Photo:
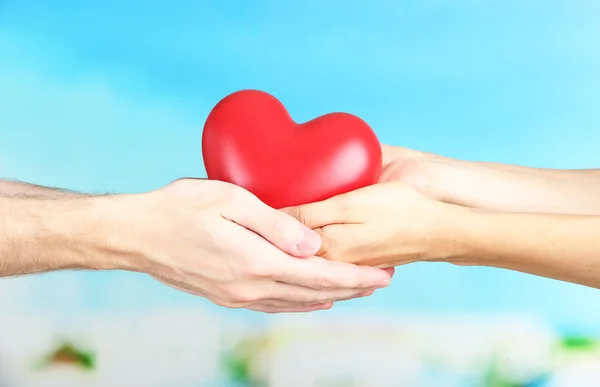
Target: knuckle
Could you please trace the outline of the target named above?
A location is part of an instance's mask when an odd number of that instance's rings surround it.
[[[322,228],[313,230],[320,234],[321,240],[321,246],[317,254],[318,256],[331,261],[344,261],[344,255],[345,253],[342,245],[337,237],[334,229],[336,225],[326,226]]]
[[[304,224],[310,224],[310,211],[308,210],[304,207],[296,207],[292,209],[291,208],[290,215],[300,222]]]
[[[316,285],[316,288],[320,290],[324,290],[331,289],[335,287],[335,281],[333,280],[331,275],[327,273],[324,273],[318,277]]]
[[[243,189],[232,184],[220,182],[218,189],[215,193],[220,201],[227,203],[236,204],[242,202],[247,192]]]
[[[331,241],[326,229],[326,227],[321,227],[312,230],[319,234],[321,241],[321,245],[318,252],[314,255],[330,260],[332,256]]]
[[[232,184],[227,184],[223,188],[224,198],[232,202],[238,203],[246,201],[252,198],[253,195],[244,189],[240,187],[236,186]]]
[[[284,213],[299,222],[309,227],[312,223],[314,219],[312,210],[310,205],[299,205],[301,206],[288,207],[281,210]]]
[[[252,197],[253,195],[245,189],[239,186],[227,182],[211,180],[205,180],[205,188],[207,187],[210,189],[204,189],[203,196],[208,198],[216,203],[226,203],[228,207],[236,207],[243,204],[242,203]]]

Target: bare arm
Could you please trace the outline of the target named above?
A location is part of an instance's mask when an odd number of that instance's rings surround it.
[[[443,200],[452,203],[472,207],[498,211],[567,214],[600,215],[600,170],[565,170],[543,169],[488,163],[478,163],[453,160],[447,168],[449,173],[442,173],[445,168],[441,168],[433,183]]]
[[[513,270],[580,284],[600,289],[600,216],[595,216],[491,212],[455,207],[446,209],[442,217],[436,235],[444,238],[444,244],[448,257],[442,260],[461,265],[487,266]]]
[[[543,169],[484,162],[475,162],[452,159],[432,154],[391,146],[383,146],[384,158],[384,171],[381,178],[385,181],[400,180],[416,187],[425,194],[438,200],[459,205],[497,211],[600,215],[600,170],[569,170]]]
[[[322,241],[316,234],[291,217],[266,205],[250,193],[237,186],[217,181],[182,179],[160,189],[145,194],[96,196],[78,195],[20,183],[2,182],[4,194],[0,196],[0,277],[21,275],[68,269],[107,270],[126,270],[146,273],[156,279],[176,289],[207,298],[218,305],[267,312],[303,312],[331,308],[332,302],[370,295],[375,289],[389,285],[390,273],[383,270],[329,261],[313,256]]]
[[[112,259],[108,260],[99,250],[94,251],[93,245],[88,241],[100,238],[95,228],[88,226],[94,201],[85,199],[90,196],[62,189],[51,188],[23,182],[7,180],[0,180],[0,277],[31,274],[66,269],[113,269],[117,267],[109,263]]]
[[[318,254],[329,259],[381,267],[391,267],[419,261],[441,261],[459,265],[486,266],[508,269],[600,288],[600,216],[520,213],[505,213],[468,208],[432,200],[408,185],[398,182],[373,185],[319,202],[283,209],[319,233],[324,241]]]
[[[0,196],[23,197],[35,197],[49,199],[65,198],[78,196],[83,194],[67,190],[55,188],[51,188],[33,184],[10,180],[4,180],[0,179]]]
[[[124,259],[128,256],[117,249],[111,249],[112,233],[111,224],[118,225],[117,217],[109,211],[109,207],[96,200],[85,197],[74,199],[50,199],[6,197],[0,197],[0,277],[30,274],[68,269],[106,270],[119,268],[124,269],[130,267]]]

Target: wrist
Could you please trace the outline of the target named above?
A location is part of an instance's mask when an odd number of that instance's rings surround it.
[[[537,214],[507,213],[491,211],[446,204],[445,217],[441,218],[437,226],[436,233],[441,241],[442,249],[438,260],[462,266],[480,266],[508,268],[515,264],[514,260],[524,259],[536,252],[538,240],[529,236],[533,228],[539,227],[542,220],[542,227],[548,226]],[[524,255],[523,251],[530,251]]]
[[[490,258],[480,254],[481,250],[480,242],[477,235],[478,229],[484,226],[485,216],[485,212],[477,209],[469,208],[440,202],[436,202],[435,218],[433,218],[431,235],[432,239],[431,244],[434,248],[432,252],[430,261],[441,261],[459,265],[485,265],[485,260]]]

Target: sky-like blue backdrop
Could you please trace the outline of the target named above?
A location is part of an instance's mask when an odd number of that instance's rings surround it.
[[[462,158],[548,167],[600,167],[600,2],[594,0],[550,1],[488,0],[274,1],[62,1],[0,0],[0,176],[86,191],[137,192],[156,188],[182,176],[204,176],[200,146],[202,125],[212,106],[228,93],[245,88],[259,88],[279,97],[300,122],[330,111],[348,111],[368,120],[382,141]],[[372,298],[340,304],[339,310],[385,309],[391,312],[491,312],[540,314],[564,326],[600,328],[600,292],[582,287],[499,270],[454,267],[441,264],[420,264],[400,268],[391,288],[379,292]],[[24,299],[40,308],[62,308],[68,312],[84,308],[137,308],[163,304],[206,302],[170,290],[142,276],[123,273],[63,273],[19,280]]]

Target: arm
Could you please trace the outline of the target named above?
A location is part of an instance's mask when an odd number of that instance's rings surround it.
[[[0,179],[0,196],[23,197],[35,197],[49,199],[65,198],[79,196],[82,194],[62,189],[52,188],[42,186],[23,182]]]
[[[375,289],[389,285],[390,274],[378,269],[328,261],[314,256],[321,242],[316,234],[289,216],[266,205],[250,193],[237,186],[216,181],[183,179],[158,190],[142,194],[98,196],[78,195],[48,199],[37,196],[0,196],[0,277],[28,274],[67,269],[108,270],[114,269],[143,272],[176,289],[207,298],[216,304],[234,308],[242,307],[263,312],[301,312],[331,308],[332,302],[368,295]]]
[[[571,214],[600,214],[600,170],[564,170],[532,168],[494,163],[463,161],[397,147],[383,146],[385,164],[382,176],[383,181],[399,180],[414,186],[430,197],[453,204],[496,211]]]
[[[439,221],[435,234],[442,238],[441,244],[446,252],[445,257],[440,259],[454,264],[496,267],[518,271],[580,284],[600,289],[600,216],[555,215],[551,214],[498,213],[446,206],[441,208],[438,217]]]
[[[565,170],[543,169],[488,163],[482,163],[451,160],[447,168],[441,168],[432,175],[432,189],[444,201],[460,205],[497,211],[565,214],[600,215],[600,170]]]
[[[442,261],[460,265],[476,265],[508,269],[600,288],[600,216],[517,213],[503,213],[472,209],[435,201],[425,196],[410,186],[399,182],[390,182],[371,186],[315,203],[285,209],[285,211],[318,232],[323,241],[319,255],[329,259],[381,267],[389,267],[420,261]]]
[[[47,200],[31,198],[0,197],[0,277],[30,274],[67,269],[107,270],[114,269],[131,269],[124,254],[116,248],[112,249],[107,248],[108,242],[111,238],[110,233],[112,227],[110,219],[116,219],[107,211],[104,215],[97,201],[85,198],[66,200]],[[107,222],[103,227],[99,227],[101,221]]]

